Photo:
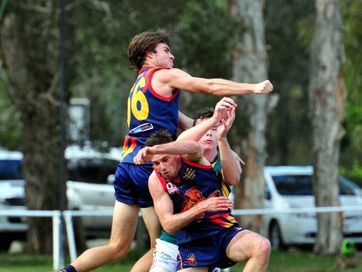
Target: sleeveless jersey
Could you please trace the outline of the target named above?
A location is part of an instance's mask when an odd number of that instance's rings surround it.
[[[154,91],[151,85],[152,75],[158,70],[168,68],[145,66],[143,66],[140,70],[137,78],[129,94],[127,106],[127,116],[128,132],[125,137],[124,142],[121,161],[128,163],[133,163],[133,158],[143,146],[148,137],[159,129],[167,129],[172,135],[176,136],[178,124],[178,101],[179,93],[178,89],[171,97],[165,97],[158,94]]]
[[[182,158],[180,159],[181,166],[178,180],[166,181],[157,171],[156,173],[164,189],[170,196],[173,202],[174,208],[174,213],[179,213],[187,210],[191,208],[199,202],[210,197],[222,196],[221,187],[220,175],[217,175],[213,169],[212,165],[202,165],[188,161]],[[174,234],[178,244],[186,243],[204,237],[210,236],[220,232],[221,231],[234,226],[239,226],[236,220],[232,215],[230,210],[227,211],[209,212],[202,213],[199,218],[194,220],[190,224]]]

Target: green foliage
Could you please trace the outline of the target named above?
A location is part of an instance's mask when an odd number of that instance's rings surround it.
[[[345,176],[346,177],[359,184],[360,187],[362,187],[362,167],[356,164],[355,164],[350,167],[341,167],[340,171],[341,175]]]
[[[21,139],[21,132],[20,134],[21,129],[20,114],[15,106],[11,104],[9,97],[5,93],[4,85],[0,83],[0,142],[0,147],[6,147],[11,150],[16,150],[19,148]]]
[[[342,144],[342,160],[345,165],[353,165],[352,169],[358,165],[362,168],[362,91],[361,93],[362,85],[362,56],[360,46],[362,39],[362,30],[360,23],[362,20],[362,1],[343,0],[341,3],[341,9],[344,22],[344,36],[346,59],[343,69],[347,96],[345,108],[345,121],[346,135]],[[356,171],[350,170],[353,174]]]
[[[227,12],[226,8],[220,5],[219,1],[201,0],[188,1],[182,13],[181,24],[182,29],[181,34],[181,46],[179,54],[182,58],[180,62],[181,67],[186,69],[197,76],[210,77],[218,77],[229,78],[231,75],[232,62],[231,64],[231,52],[233,32],[236,26],[236,23]]]

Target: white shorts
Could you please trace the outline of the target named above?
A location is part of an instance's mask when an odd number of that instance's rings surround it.
[[[153,258],[153,263],[151,267],[150,272],[175,272],[177,269],[177,257],[179,252],[178,250],[178,246],[175,244],[165,241],[158,239],[156,239],[156,247]]]

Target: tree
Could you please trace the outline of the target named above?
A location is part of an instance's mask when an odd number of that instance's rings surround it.
[[[58,20],[59,16],[58,1],[46,0],[40,1],[11,1],[7,5],[1,28],[1,62],[5,64],[1,69],[1,78],[5,82],[8,93],[20,114],[22,139],[22,145],[24,170],[26,198],[26,207],[33,210],[59,209],[60,186],[58,184],[61,161],[60,155],[61,137],[60,130],[58,81],[59,83],[59,41]],[[52,235],[43,235],[51,229],[51,219],[28,218],[28,249],[34,252],[47,253],[52,252]]]
[[[342,70],[342,65],[344,58],[344,53],[342,31],[342,21],[340,13],[338,0],[315,0],[317,14],[316,19],[315,31],[311,46],[311,63],[310,72],[309,95],[312,119],[313,163],[314,167],[313,186],[315,197],[316,206],[339,206],[339,151],[340,141],[343,135],[342,123],[344,114],[344,86]],[[317,217],[318,221],[318,231],[314,251],[321,254],[334,254],[338,252],[342,238],[343,218],[341,213],[318,213]]]
[[[231,10],[232,16],[238,17],[241,23],[238,29],[236,45],[233,51],[233,80],[240,82],[258,82],[267,79],[267,57],[265,45],[264,28],[264,24],[262,12],[262,1],[248,0],[229,1]],[[244,102],[240,108],[245,109],[248,116],[248,132],[245,151],[247,158],[246,160],[245,173],[243,180],[235,190],[235,203],[237,208],[262,208],[264,187],[263,169],[266,157],[266,145],[265,132],[267,124],[267,116],[268,96],[249,96],[243,98]],[[261,215],[240,218],[243,224],[247,228],[258,230],[260,227]]]

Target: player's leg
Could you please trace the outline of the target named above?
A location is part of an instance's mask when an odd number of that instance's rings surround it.
[[[150,237],[150,250],[141,257],[134,265],[131,271],[132,272],[147,272],[149,271],[152,264],[153,257],[153,253],[155,249],[156,240],[160,235],[160,224],[154,208],[155,207],[151,206],[146,208],[141,208],[141,210],[144,222]]]
[[[88,249],[75,260],[72,265],[76,270],[78,272],[88,271],[121,258],[126,255],[134,238],[139,208],[137,205],[128,205],[116,201],[114,208],[111,235],[108,245],[101,246]]]
[[[235,262],[240,262],[246,260],[248,260],[244,268],[243,272],[254,271],[258,271],[262,272],[266,270],[268,264],[270,252],[271,249],[269,240],[262,236],[258,234],[248,230],[244,230],[237,233],[233,238],[228,245],[226,249],[226,254],[228,258]]]

